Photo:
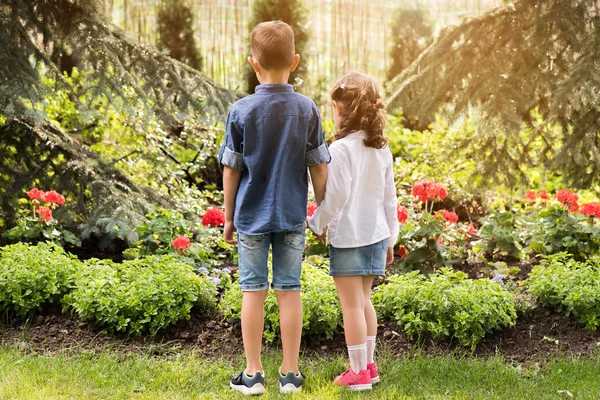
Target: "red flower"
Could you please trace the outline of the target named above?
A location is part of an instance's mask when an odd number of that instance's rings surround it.
[[[477,233],[477,229],[475,229],[475,227],[470,223],[469,222],[468,228],[469,228],[467,232],[467,235],[472,235],[476,233]]]
[[[202,224],[205,226],[223,226],[225,222],[225,216],[222,210],[218,208],[210,208],[206,210],[206,211],[202,219]]]
[[[456,223],[458,220],[458,215],[454,212],[449,211],[444,209],[443,212],[442,216],[447,222],[452,223]]]
[[[546,190],[543,190],[539,192],[538,197],[544,200],[548,200],[550,199],[548,194]]]
[[[27,192],[28,197],[33,200],[34,199],[43,200],[44,196],[45,196],[45,192],[36,188],[32,188],[29,192]]]
[[[309,217],[313,216],[314,213],[318,206],[317,206],[316,202],[309,202],[307,206],[307,214]]]
[[[404,206],[398,205],[397,211],[397,215],[398,221],[402,224],[403,224],[407,221],[408,217],[408,211]]]
[[[64,196],[54,190],[51,191],[47,192],[46,192],[42,199],[44,201],[50,203],[54,203],[60,205],[64,204],[65,200]]]
[[[51,221],[52,219],[52,211],[50,208],[43,206],[37,208],[37,211],[41,218],[45,220],[46,222],[47,223]]]
[[[439,245],[443,245],[443,243],[444,245],[443,240],[441,236],[437,238],[437,242]]]
[[[533,191],[529,191],[525,196],[524,194],[524,198],[529,200],[534,201],[536,200],[536,193]]]
[[[183,235],[176,238],[175,239],[172,243],[173,247],[177,248],[175,249],[185,250],[192,245],[190,240],[187,236],[183,236]]]
[[[399,248],[397,253],[402,259],[405,258],[408,252],[406,248],[402,246],[400,247]]]
[[[555,198],[569,209],[569,211],[574,212],[578,211],[579,207],[577,203],[579,198],[576,194],[568,190],[561,189],[556,193]]]
[[[437,198],[441,200],[447,197],[447,190],[442,184],[438,183],[430,182],[426,180],[419,180],[414,183],[412,188],[413,196],[417,198],[422,202],[426,202],[428,200],[433,200]]]
[[[587,203],[582,205],[580,211],[582,214],[595,217],[600,218],[600,204],[599,204],[595,202],[591,203]]]

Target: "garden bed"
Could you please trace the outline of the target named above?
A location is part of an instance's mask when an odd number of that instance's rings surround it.
[[[10,326],[3,326],[1,338],[3,344],[16,345],[28,351],[50,353],[74,350],[108,348],[125,353],[151,352],[157,354],[167,354],[187,349],[208,357],[231,357],[242,353],[241,332],[239,322],[228,322],[217,319],[207,320],[193,313],[190,320],[181,322],[167,329],[153,338],[135,338],[122,334],[111,334],[99,329],[92,323],[60,314],[58,310],[52,310],[44,315],[38,315],[29,323],[18,322]],[[593,356],[600,348],[600,333],[588,331],[574,319],[542,307],[536,307],[529,316],[518,318],[516,326],[496,333],[484,339],[473,353],[452,343],[423,339],[419,344],[409,340],[396,324],[384,322],[379,329],[380,349],[388,350],[396,358],[409,357],[416,353],[431,356],[453,353],[458,354],[472,354],[478,357],[501,355],[512,362],[525,362],[551,358],[558,355],[575,356]],[[326,355],[345,352],[344,336],[340,334],[329,340],[324,339],[303,341],[303,350],[307,353]],[[267,346],[277,348],[277,344]]]

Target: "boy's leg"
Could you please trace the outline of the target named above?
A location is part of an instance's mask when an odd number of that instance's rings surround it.
[[[264,324],[264,303],[267,293],[269,284],[268,279],[268,256],[270,241],[270,235],[248,235],[239,233],[239,267],[240,275],[239,284],[243,294],[241,314],[242,336],[247,363],[246,372],[251,375],[258,371],[263,371],[261,360],[261,353]]]
[[[301,287],[300,280],[302,264],[302,257],[305,241],[305,232],[304,223],[287,231],[273,234],[273,282],[272,286],[276,294],[280,312],[280,322],[283,357],[281,368],[283,374],[290,372],[298,373],[298,362],[302,331],[303,320],[302,315],[302,306],[300,293]]]
[[[280,314],[280,322],[283,358],[280,371],[284,374],[291,371],[298,375],[298,362],[300,345],[301,341],[303,320],[302,317],[302,305],[300,291],[286,291],[276,290],[275,292],[277,297]]]
[[[261,291],[247,291],[243,292],[242,308],[241,313],[241,322],[243,342],[247,364],[246,371],[249,374],[253,374],[258,371],[264,371],[261,360],[262,341],[264,328],[264,302],[267,294],[267,290]]]

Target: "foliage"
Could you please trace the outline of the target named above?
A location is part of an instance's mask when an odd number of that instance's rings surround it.
[[[554,308],[567,315],[573,315],[589,329],[595,331],[600,324],[600,258],[590,258],[585,261],[578,261],[570,254],[565,252],[545,257],[540,265],[534,267],[525,283],[531,292],[538,297],[541,303]]]
[[[113,331],[125,331],[134,335],[149,334],[154,335],[158,331],[184,318],[189,319],[192,306],[210,312],[216,308],[216,290],[214,285],[205,278],[195,274],[192,267],[170,256],[160,257],[151,256],[146,258],[116,264],[108,260],[91,260],[85,263],[83,268],[74,275],[74,289],[62,299],[66,310],[74,311],[83,318],[93,320]]]
[[[221,250],[224,254],[234,248],[222,240],[222,232],[219,228],[203,227],[195,228],[194,223],[178,211],[159,208],[154,212],[148,213],[145,220],[134,230],[139,236],[139,240],[132,244],[124,253],[127,258],[131,259],[153,255],[164,255],[169,254],[179,256],[180,260],[194,266],[204,267],[215,264],[227,256],[216,251]],[[187,237],[187,245],[182,247],[175,244],[177,237]],[[193,244],[188,238],[194,238]]]
[[[159,50],[166,50],[169,56],[186,64],[197,70],[201,70],[202,60],[195,42],[193,27],[193,23],[194,17],[190,8],[180,0],[163,0],[158,13],[157,24],[158,35],[157,46]]]
[[[517,225],[517,211],[496,210],[491,212],[487,217],[481,219],[481,227],[479,231],[479,235],[481,239],[473,244],[473,248],[476,252],[482,250],[490,254],[498,253],[515,257],[520,258],[523,251],[522,236]]]
[[[473,349],[486,334],[500,328],[514,325],[516,320],[515,299],[513,295],[506,291],[499,285],[486,279],[474,280],[468,279],[466,273],[454,271],[450,268],[442,268],[427,278],[416,271],[403,275],[390,276],[389,283],[380,286],[373,296],[373,301],[379,315],[393,319],[402,327],[409,337],[421,337],[426,334],[435,339],[456,339],[461,346],[469,346]]]
[[[342,325],[341,307],[336,292],[335,285],[324,268],[309,264],[303,264],[301,280],[302,288],[301,294],[303,307],[303,336],[332,338]],[[280,336],[279,310],[274,292],[269,290],[265,303],[265,324],[264,337],[267,342],[272,342]],[[221,302],[224,318],[232,318],[239,319],[241,315],[242,298],[243,294],[237,285],[227,292]]]
[[[392,63],[387,74],[387,79],[391,80],[411,64],[430,43],[432,39],[433,30],[431,25],[427,20],[425,13],[421,8],[415,9],[399,8],[394,13],[392,25],[392,46],[390,52]]]
[[[59,203],[53,201],[57,199],[46,198],[44,192],[34,188],[28,193],[29,201],[21,198],[20,203],[24,206],[20,211],[20,217],[17,222],[17,225],[4,233],[4,237],[9,241],[14,243],[19,242],[36,243],[42,241],[47,241],[62,245],[66,243],[77,247],[81,245],[81,241],[71,232],[61,227],[53,217],[53,212],[64,203],[65,198],[53,190],[49,193],[55,193]]]
[[[600,177],[600,151],[597,134],[600,129],[597,88],[600,82],[600,10],[591,1],[543,0],[521,0],[496,8],[480,17],[467,19],[461,25],[443,30],[433,43],[407,68],[388,85],[390,109],[402,108],[404,115],[419,121],[432,121],[439,110],[456,117],[472,113],[476,115],[479,128],[471,140],[484,171],[497,179],[507,173],[508,182],[514,183],[519,175],[525,175],[524,169],[541,164],[553,171],[564,173],[571,184],[577,187],[588,187]]]
[[[269,21],[280,20],[288,24],[294,32],[295,40],[295,53],[301,55],[305,53],[309,36],[308,28],[308,11],[300,0],[257,0],[253,2],[253,14],[249,28],[251,30],[258,24],[262,22]],[[297,89],[302,86],[306,71],[306,63],[301,62],[296,70],[291,73],[289,79],[289,83],[293,85]],[[254,93],[255,88],[259,83],[257,78],[251,67],[247,65],[247,89],[250,94]]]
[[[600,253],[600,226],[594,222],[593,217],[587,217],[582,214],[568,211],[564,206],[552,203],[540,210],[532,210],[531,218],[535,220],[529,226],[529,235],[528,245],[533,251],[543,254],[553,254],[563,252],[567,252],[573,255],[577,260],[584,260],[590,255]]]
[[[0,248],[0,311],[12,313],[22,316],[27,316],[34,311],[40,309],[44,304],[57,302],[71,288],[73,281],[72,275],[80,266],[80,262],[73,256],[65,252],[61,247],[51,243],[40,243],[35,246],[21,243]]]

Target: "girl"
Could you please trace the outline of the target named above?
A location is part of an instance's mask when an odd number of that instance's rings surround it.
[[[325,198],[308,221],[309,228],[320,237],[328,227],[330,247],[330,274],[334,280],[342,307],[345,335],[350,361],[350,369],[334,379],[334,383],[355,390],[367,390],[379,381],[378,371],[373,359],[377,329],[377,317],[370,300],[371,288],[376,275],[384,275],[385,266],[393,262],[393,250],[399,231],[397,216],[397,200],[393,174],[392,156],[383,133],[385,119],[381,111],[383,104],[378,87],[371,77],[358,72],[349,72],[336,83],[331,93],[333,104],[334,120],[337,131],[336,140],[330,147],[332,159],[329,165]]]

